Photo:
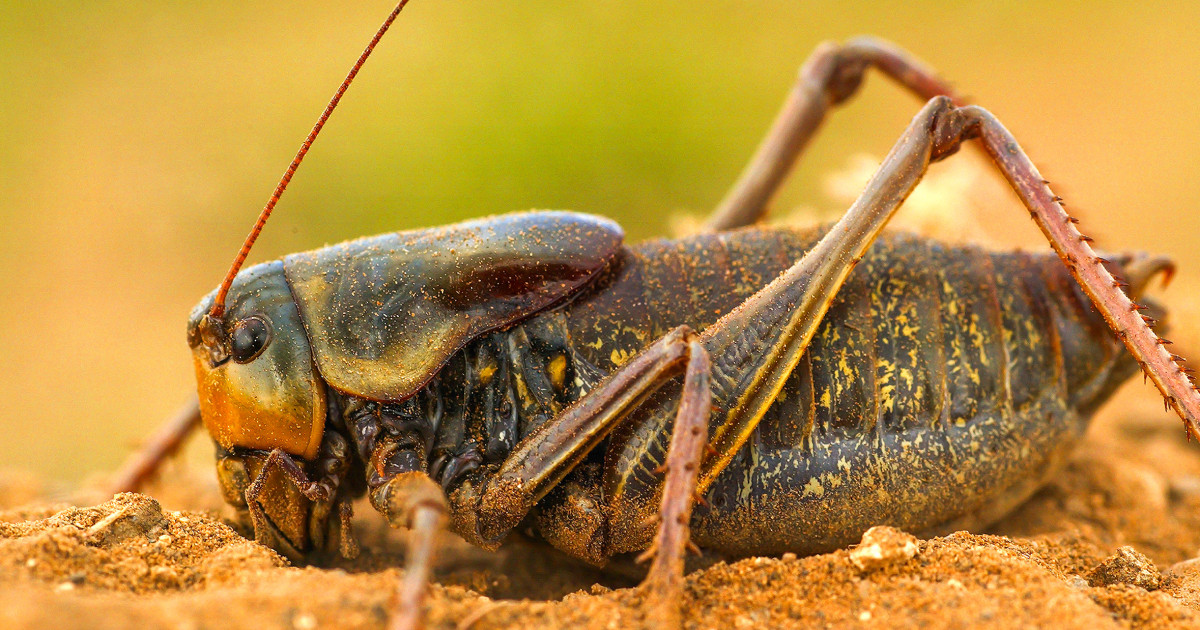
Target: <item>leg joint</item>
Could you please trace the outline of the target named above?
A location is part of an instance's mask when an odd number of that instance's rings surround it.
[[[871,64],[871,53],[861,46],[848,45],[844,46],[833,42],[822,42],[800,70],[800,84],[825,97],[830,105],[840,104],[850,98],[861,85],[866,69]]]
[[[933,100],[944,101],[946,108],[936,113],[931,120],[930,132],[933,143],[931,150],[930,161],[935,162],[943,159],[957,152],[963,141],[977,138],[980,134],[980,118],[976,107],[967,107],[957,108],[952,105],[952,101],[946,97],[937,97]]]

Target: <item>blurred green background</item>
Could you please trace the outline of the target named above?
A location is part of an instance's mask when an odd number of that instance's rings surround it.
[[[669,217],[711,209],[736,176],[782,102],[800,64],[819,41],[869,33],[892,39],[923,58],[1009,125],[1102,247],[1161,251],[1177,257],[1184,271],[1165,296],[1181,324],[1190,321],[1200,265],[1194,208],[1198,197],[1200,50],[1192,31],[1200,19],[1200,3],[1073,3],[951,2],[496,2],[414,0],[384,41],[306,161],[251,258],[255,262],[365,234],[418,227],[518,209],[563,208],[607,214],[623,223],[631,240],[668,233]],[[115,467],[132,445],[185,400],[193,386],[183,324],[192,304],[217,284],[255,215],[331,92],[391,6],[387,0],[347,3],[296,1],[172,3],[125,1],[0,4],[0,218],[0,366],[0,468],[28,469],[67,482]],[[836,212],[821,182],[860,151],[882,156],[920,105],[874,74],[861,95],[831,119],[775,207],[813,206]],[[1008,200],[982,221],[995,242],[1045,248],[1023,211]],[[209,448],[197,439],[191,457],[204,459]]]

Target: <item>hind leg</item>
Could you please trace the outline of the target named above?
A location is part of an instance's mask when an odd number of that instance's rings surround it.
[[[960,103],[952,88],[919,60],[889,42],[867,37],[858,37],[843,45],[827,42],[820,45],[801,68],[798,79],[772,126],[738,180],[710,218],[707,227],[715,232],[754,224],[766,213],[767,204],[819,127],[829,109],[848,100],[861,85],[866,69],[873,66],[922,99],[927,100],[936,96],[950,96]]]
[[[1192,435],[1200,436],[1200,397],[1175,357],[1165,349],[1133,303],[1093,250],[1015,139],[992,114],[977,106],[955,107],[948,97],[930,99],[897,143],[854,205],[799,262],[732,312],[701,333],[714,365],[714,406],[725,410],[723,419],[714,419],[711,445],[717,453],[706,459],[698,487],[703,493],[748,438],[811,339],[831,300],[853,267],[924,174],[929,164],[955,153],[964,141],[978,138],[1083,290],[1179,415]],[[748,378],[742,375],[750,365],[756,371]],[[736,374],[737,378],[719,378],[723,374]]]
[[[746,443],[803,354],[833,299],[852,269],[922,177],[930,163],[953,155],[965,140],[979,139],[1083,290],[1182,418],[1190,434],[1200,436],[1200,398],[1176,359],[1162,345],[1132,302],[1096,255],[1015,140],[993,115],[980,107],[955,107],[947,97],[933,98],[914,119],[853,206],[795,265],[699,335],[712,361],[713,414],[709,444],[712,451],[703,463],[696,491],[702,496]],[[637,438],[625,446],[619,440],[610,445],[607,460],[623,462],[605,481],[605,487],[619,490],[606,498],[615,507],[609,526],[620,543],[645,539],[637,497],[653,494],[662,481],[648,481],[637,471],[655,468],[657,456]],[[662,429],[641,427],[639,435],[657,435]]]
[[[1079,233],[1014,140],[987,111],[974,107],[956,108],[948,97],[930,99],[903,134],[857,201],[811,250],[780,276],[700,334],[697,340],[711,361],[710,384],[714,414],[709,418],[711,451],[700,466],[694,492],[702,495],[751,435],[807,347],[833,299],[856,264],[924,174],[929,164],[955,153],[963,141],[981,137],[986,148],[1111,326],[1156,379],[1187,391],[1167,398],[1194,427],[1200,399]],[[676,372],[692,342],[691,331],[680,330],[656,342],[615,372],[576,404],[523,439],[496,473],[463,485],[450,499],[459,520],[455,529],[474,543],[489,547],[524,519],[531,508],[642,402]],[[649,544],[661,557],[669,551],[660,544],[666,538],[677,540],[687,532],[678,515],[686,516],[692,495],[669,494],[668,489],[681,484],[668,447],[667,477],[639,483],[639,471],[660,468],[652,450],[637,440],[634,449],[643,456],[612,458],[613,443],[607,458],[627,462],[613,473],[626,483],[604,483],[615,490],[603,499],[619,505],[627,492],[632,498],[626,506],[648,505],[636,496],[659,496],[660,529],[654,543],[641,536],[645,513],[639,510],[610,510],[612,521],[597,527],[596,532],[624,531],[619,540],[604,540],[606,550],[625,544]],[[677,611],[682,594],[680,562],[684,544],[670,550],[675,556],[655,576],[666,586],[653,588]],[[639,440],[660,440],[660,431],[639,427]],[[675,416],[676,428],[684,422],[682,414]]]

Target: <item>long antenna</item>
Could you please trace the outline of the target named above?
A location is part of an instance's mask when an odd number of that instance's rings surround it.
[[[368,57],[409,0],[401,0],[383,23],[347,75],[310,132],[263,209],[233,262],[218,291],[209,315],[215,319],[224,314],[226,297],[234,279],[244,263],[252,247],[274,208],[315,139]]]

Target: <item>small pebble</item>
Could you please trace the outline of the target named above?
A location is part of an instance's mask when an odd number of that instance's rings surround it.
[[[38,562],[36,558],[31,557],[26,560],[25,565],[28,568],[33,568],[37,566]]]
[[[870,611],[862,611],[858,616],[858,620],[865,622],[870,620],[872,616]]]
[[[90,545],[104,547],[115,545],[133,537],[142,536],[152,539],[155,531],[163,524],[165,517],[158,502],[147,496],[131,494],[119,494],[115,502],[117,506],[115,510],[94,524],[87,528],[86,540]]]
[[[71,582],[63,582],[56,586],[55,589],[58,592],[67,592],[72,591],[77,587]]]
[[[781,557],[782,562],[793,562],[797,560],[797,554],[790,552],[786,552]]]
[[[1140,587],[1149,591],[1158,589],[1162,583],[1162,576],[1151,560],[1139,552],[1128,546],[1122,546],[1093,569],[1087,576],[1088,583],[1092,586],[1108,586],[1116,584],[1127,584]]]
[[[861,542],[850,553],[850,559],[860,570],[868,571],[905,562],[913,558],[918,550],[917,539],[910,534],[888,526],[877,526],[869,529],[863,534]]]

